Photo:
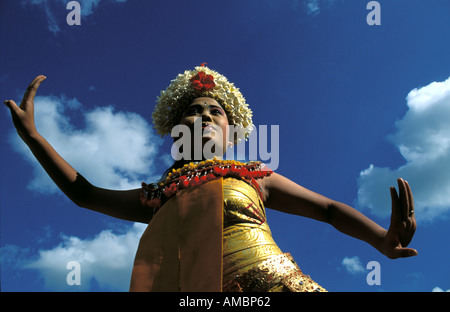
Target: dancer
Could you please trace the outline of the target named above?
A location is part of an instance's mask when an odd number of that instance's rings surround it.
[[[323,287],[304,274],[288,252],[281,251],[273,239],[266,218],[265,207],[329,223],[343,233],[367,242],[389,258],[417,256],[417,251],[408,247],[416,228],[412,193],[408,182],[398,178],[398,191],[391,186],[392,209],[391,224],[386,230],[350,206],[322,196],[271,170],[259,161],[241,162],[222,159],[227,147],[248,138],[253,127],[252,112],[239,90],[222,75],[202,64],[177,76],[159,96],[152,116],[155,128],[160,135],[171,134],[178,127],[174,140],[183,142],[177,159],[158,181],[143,183],[141,188],[125,191],[109,190],[94,186],[65,161],[39,133],[34,124],[34,97],[45,76],[37,76],[27,89],[19,106],[12,100],[4,101],[9,110],[18,133],[59,188],[77,205],[121,219],[149,224],[138,245],[129,291],[327,291]],[[190,136],[199,124],[201,138]],[[230,127],[239,128],[237,132],[229,131]]]

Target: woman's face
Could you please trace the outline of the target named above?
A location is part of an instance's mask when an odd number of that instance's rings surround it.
[[[202,151],[208,148],[217,156],[223,156],[226,150],[228,141],[228,118],[222,106],[214,99],[207,97],[201,97],[193,100],[193,101],[184,111],[179,123],[188,126],[191,131],[191,150],[193,151],[195,148],[194,144],[199,143],[199,137],[195,138],[195,134],[201,135]],[[203,158],[209,158],[202,155]],[[194,130],[194,122],[196,126]],[[204,146],[208,143],[207,147]]]

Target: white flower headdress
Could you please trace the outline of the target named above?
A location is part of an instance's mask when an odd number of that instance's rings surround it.
[[[254,127],[252,120],[252,112],[240,91],[222,75],[202,64],[191,71],[187,70],[182,74],[180,74],[173,80],[166,90],[161,91],[160,95],[157,99],[157,103],[152,115],[154,127],[159,135],[163,136],[171,133],[173,127],[179,124],[183,112],[188,105],[197,97],[210,97],[216,100],[224,109],[226,113],[230,124],[241,127],[245,141]],[[237,136],[236,142],[240,141],[241,137]]]

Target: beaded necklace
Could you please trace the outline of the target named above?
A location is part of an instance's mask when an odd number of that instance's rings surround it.
[[[141,192],[141,203],[145,206],[153,208],[153,214],[155,214],[164,202],[176,194],[180,190],[199,185],[223,177],[232,177],[241,179],[252,185],[262,198],[262,195],[256,180],[272,174],[274,172],[259,161],[251,161],[245,163],[233,160],[223,160],[215,158],[199,162],[191,162],[178,169],[172,169],[165,178],[155,183],[147,184],[143,182]]]

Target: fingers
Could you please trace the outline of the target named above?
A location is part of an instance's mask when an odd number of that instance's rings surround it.
[[[411,207],[411,198],[408,189],[407,182],[400,178],[396,181],[398,182],[399,192],[399,199],[400,203],[401,217],[402,221],[406,221],[411,211],[413,211],[413,207]]]
[[[410,217],[413,216],[415,212],[414,211],[414,202],[412,192],[408,182],[406,180],[405,182],[407,190],[407,194],[409,198],[410,209],[408,213],[409,218]]]
[[[47,78],[43,75],[39,75],[32,81],[26,90],[19,108],[26,109],[26,106],[33,103],[37,90],[42,82]]]
[[[391,223],[394,221],[397,216],[399,212],[399,206],[398,201],[399,203],[398,195],[396,190],[395,187],[390,187],[391,199],[392,204],[391,205],[392,209],[391,216]]]
[[[399,196],[400,205],[401,219],[403,221],[405,221],[408,213],[408,198],[406,194],[406,190],[403,179],[400,178],[396,181],[398,182]]]
[[[390,187],[391,198],[392,202],[392,207],[397,206],[398,204],[398,195],[396,190],[395,187]]]
[[[402,179],[398,179],[400,195],[400,199],[402,207],[402,214],[403,220],[405,220],[414,216],[414,201],[411,189],[408,182]]]
[[[417,227],[415,216],[414,206],[414,202],[412,192],[408,182],[406,180],[405,183],[407,188],[407,192],[409,199],[410,210],[408,212],[408,218],[407,225],[408,235],[405,236],[403,241],[402,242],[403,246],[408,246],[408,245],[411,241],[413,237]]]
[[[411,189],[408,182],[402,179],[398,179],[399,189],[399,210],[401,217],[401,221],[402,227],[398,237],[401,244],[404,247],[408,246],[411,241],[416,229],[416,224],[414,208],[414,203]]]
[[[16,103],[12,100],[7,100],[5,101],[4,102],[5,106],[6,106],[12,111],[17,111],[19,108]]]
[[[397,180],[398,184],[398,194],[394,186],[390,188],[392,203],[392,209],[391,222],[387,236],[387,244],[389,252],[386,255],[391,258],[409,257],[417,255],[417,251],[407,247],[411,241],[416,229],[416,223],[414,213],[414,203],[411,189],[407,181],[400,178]]]
[[[404,258],[408,257],[417,256],[418,254],[418,253],[415,249],[409,248],[396,248],[390,256],[389,254],[389,258],[393,259],[398,258]]]

